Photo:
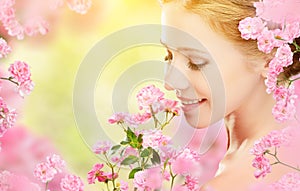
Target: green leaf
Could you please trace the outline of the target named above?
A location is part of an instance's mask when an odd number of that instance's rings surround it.
[[[146,148],[146,149],[143,150],[140,156],[142,157],[146,157],[150,156],[151,152],[150,150]]]
[[[120,144],[122,145],[126,145],[130,143],[131,142],[125,141],[121,141]]]
[[[133,155],[130,155],[124,159],[121,163],[121,165],[128,165],[133,164],[137,162],[138,162],[139,158]]]
[[[121,145],[116,145],[111,148],[112,154],[111,152],[112,155],[116,153],[121,147]]]
[[[143,169],[141,167],[137,167],[137,168],[132,169],[130,173],[129,174],[129,179],[133,179],[136,172],[140,171]]]
[[[159,154],[157,153],[158,152],[153,149],[153,157],[151,159],[152,164],[160,164],[161,162],[161,160]]]

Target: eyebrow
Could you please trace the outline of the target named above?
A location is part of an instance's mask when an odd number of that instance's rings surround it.
[[[166,48],[170,49],[174,49],[180,51],[187,52],[188,51],[202,53],[203,55],[204,52],[198,49],[187,47],[182,47],[172,48],[170,47],[164,42],[160,39],[160,43],[166,47]]]

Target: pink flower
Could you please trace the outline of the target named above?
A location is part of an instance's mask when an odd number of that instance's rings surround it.
[[[97,180],[100,182],[104,182],[108,180],[116,179],[118,176],[118,174],[117,173],[111,174],[113,173],[107,173],[103,171],[100,170],[104,167],[104,164],[95,164],[92,169],[92,170],[88,172],[88,177],[87,177],[89,185],[90,184],[94,184],[96,179]]]
[[[277,87],[277,79],[278,75],[276,71],[278,71],[275,68],[277,64],[276,63],[272,63],[272,62],[276,62],[278,60],[274,59],[269,63],[270,67],[274,67],[274,69],[272,69],[272,70],[268,72],[267,77],[265,81],[265,85],[267,86],[266,92],[269,94],[273,92]]]
[[[163,99],[162,101],[164,108],[165,112],[173,113],[175,115],[179,115],[180,109],[178,106],[178,101],[167,99]]]
[[[187,175],[193,175],[201,170],[199,162],[200,161],[200,157],[199,154],[193,151],[188,148],[186,148],[179,152],[179,153],[175,158],[170,161],[172,166],[172,171],[174,174],[178,174],[186,176]]]
[[[86,14],[87,12],[90,8],[92,4],[92,1],[90,0],[67,0],[67,4],[70,9],[80,14]]]
[[[284,39],[289,43],[292,43],[294,39],[299,37],[300,35],[300,20],[296,21],[298,22],[286,23],[282,24],[283,26],[282,25],[283,30],[282,34]]]
[[[7,105],[4,102],[1,96],[0,99],[0,137],[2,137],[8,129],[14,126],[16,119],[16,115],[17,115],[15,110],[13,109],[9,109]]]
[[[272,184],[273,189],[281,191],[298,191],[300,187],[300,174],[295,172],[291,172],[282,176],[280,180]]]
[[[144,191],[144,190],[148,191],[155,190],[161,188],[162,182],[162,175],[160,169],[161,168],[155,167],[157,168],[152,168],[142,171],[135,173],[133,182],[135,189],[136,187],[138,191]]]
[[[66,175],[61,181],[61,183],[60,183],[62,191],[83,191],[84,189],[84,185],[81,179],[80,178],[80,177],[73,175]]]
[[[13,78],[17,80],[20,83],[22,83],[28,80],[30,80],[31,74],[29,67],[30,66],[26,63],[21,61],[15,61],[14,63],[10,65],[9,69],[8,69]]]
[[[132,114],[130,117],[130,123],[128,123],[134,126],[140,125],[145,123],[151,118],[151,114],[149,113],[145,113],[141,114],[140,113],[136,114]]]
[[[261,18],[265,20],[270,21],[277,23],[288,23],[300,20],[299,10],[298,7],[300,7],[300,2],[297,0],[275,0],[277,1],[271,0],[263,0],[261,1],[253,3],[256,8],[256,15]]]
[[[103,154],[107,153],[108,150],[112,147],[112,143],[109,141],[100,141],[96,143],[93,148],[93,152],[97,154]]]
[[[7,22],[3,23],[4,28],[7,30],[8,35],[12,36],[12,37],[16,36],[18,40],[22,40],[24,37],[24,29],[22,25],[14,18],[13,19],[9,19]]]
[[[277,49],[275,56],[277,58],[278,64],[279,62],[281,67],[286,67],[292,64],[293,62],[293,52],[291,50],[290,46],[286,44],[285,44],[281,46]]]
[[[29,95],[32,91],[33,90],[35,85],[33,81],[32,83],[32,80],[29,80],[25,81],[21,83],[20,84],[18,87],[18,91],[19,95],[23,98],[25,95]]]
[[[289,119],[294,116],[296,112],[295,101],[297,97],[296,93],[295,95],[294,86],[292,85],[288,88],[281,86],[277,87],[274,92],[273,97],[275,98],[276,102],[272,110],[272,113],[277,121],[279,122],[283,122]]]
[[[269,160],[270,159],[268,159],[263,156],[256,156],[252,163],[252,166],[256,168],[256,170],[254,174],[255,178],[264,177],[268,174],[266,173],[271,173],[271,166]]]
[[[117,112],[119,113],[114,113],[108,120],[109,123],[111,124],[118,123],[116,124],[123,123],[125,122],[125,117],[126,119],[129,115],[129,114],[122,112]]]
[[[58,172],[62,172],[66,165],[64,160],[62,160],[60,156],[53,154],[52,156],[48,156],[46,159],[47,163]]]
[[[0,58],[6,57],[10,52],[11,54],[11,48],[4,39],[0,37]]]
[[[161,130],[148,130],[143,132],[143,142],[142,144],[144,148],[151,147],[154,149],[156,149],[162,146],[165,146],[170,143],[171,138],[165,135],[163,135]]]
[[[45,20],[40,17],[35,17],[37,18],[32,18],[29,20],[27,20],[24,26],[24,31],[26,35],[30,36],[34,36],[38,34],[44,35],[48,33],[49,29],[49,23]]]
[[[129,189],[128,183],[122,180],[120,180],[120,191],[128,191]]]
[[[185,183],[189,191],[198,191],[200,186],[199,187],[199,182],[197,178],[196,177],[192,177],[188,175],[187,177],[186,175]]]
[[[164,94],[160,89],[155,87],[154,85],[150,85],[150,86],[145,87],[140,90],[137,95],[137,99],[139,106],[140,109],[148,109],[150,105],[151,105],[156,102],[158,102],[163,99]]]
[[[276,44],[275,36],[273,31],[266,29],[261,32],[262,33],[258,36],[257,41],[258,49],[263,52],[268,54],[269,53],[270,53],[275,46]]]
[[[52,180],[57,172],[49,163],[45,162],[37,164],[35,169],[34,172],[34,176],[39,180],[44,183],[46,183]]]
[[[241,33],[242,38],[247,39],[245,40],[253,39],[257,39],[257,38],[263,30],[265,26],[265,24],[261,19],[257,17],[251,18],[252,17],[247,17],[239,22],[239,24],[238,28]]]

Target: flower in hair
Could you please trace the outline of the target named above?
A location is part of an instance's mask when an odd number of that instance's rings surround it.
[[[241,37],[246,40],[256,40],[258,49],[267,54],[273,54],[273,50],[276,48],[276,52],[269,63],[269,69],[265,83],[267,87],[267,93],[272,93],[276,103],[272,110],[273,115],[278,122],[283,122],[293,117],[296,111],[294,103],[297,96],[295,93],[292,82],[298,79],[282,79],[281,75],[286,67],[288,67],[293,64],[293,55],[300,52],[300,47],[297,43],[296,39],[300,37],[300,13],[297,7],[300,7],[300,0],[262,0],[254,3],[256,10],[256,17],[248,17],[240,21],[238,29],[241,33]]]

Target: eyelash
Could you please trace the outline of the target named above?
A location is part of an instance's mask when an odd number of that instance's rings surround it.
[[[194,64],[189,58],[189,62],[187,63],[187,67],[192,70],[200,70],[207,64],[202,64],[198,65]],[[168,54],[165,56],[164,60],[169,62],[172,61],[173,57],[172,53],[170,52],[172,51],[167,50]]]

